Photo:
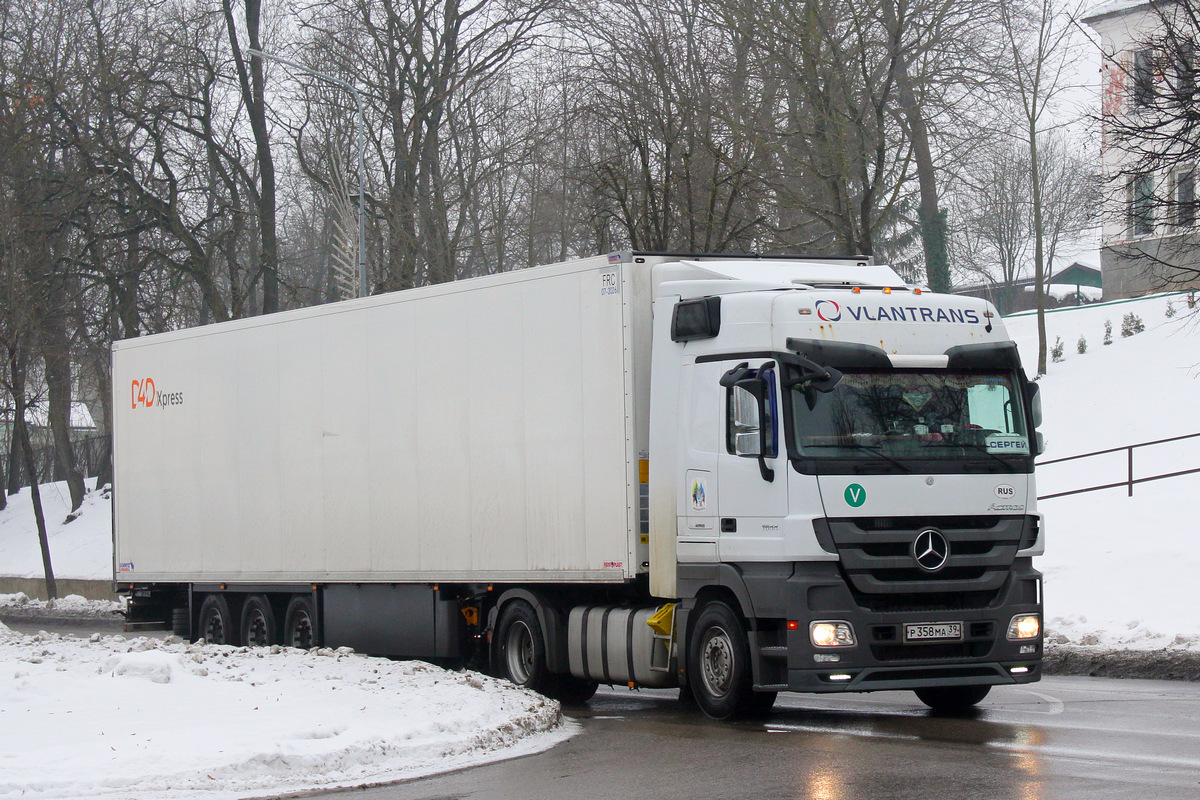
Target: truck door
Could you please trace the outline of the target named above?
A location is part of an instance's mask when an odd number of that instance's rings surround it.
[[[781,423],[778,369],[773,361],[760,359],[736,364],[723,363],[716,394],[722,406],[723,440],[717,459],[718,482],[721,489],[718,499],[720,551],[722,560],[761,556],[778,547],[782,522],[788,511],[788,467]]]

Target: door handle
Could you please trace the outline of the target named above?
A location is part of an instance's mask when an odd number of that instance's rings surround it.
[[[721,518],[721,532],[726,533],[737,533],[737,522],[736,518]]]

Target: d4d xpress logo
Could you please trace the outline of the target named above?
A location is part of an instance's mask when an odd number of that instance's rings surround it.
[[[155,383],[152,378],[144,378],[143,380],[132,380],[131,392],[132,409],[159,407],[164,408],[177,405],[182,405],[184,401],[184,395],[182,391],[176,392],[164,392],[156,390]]]

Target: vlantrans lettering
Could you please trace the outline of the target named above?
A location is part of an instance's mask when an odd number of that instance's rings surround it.
[[[855,307],[847,306],[845,310],[857,321],[878,321],[979,324],[981,320],[978,312],[972,309],[952,309],[917,307],[893,307],[879,306],[873,314],[870,308],[863,306]]]

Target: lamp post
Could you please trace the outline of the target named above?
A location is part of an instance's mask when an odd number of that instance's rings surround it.
[[[356,88],[348,82],[302,65],[283,57],[256,49],[248,48],[246,52],[251,55],[276,61],[296,70],[333,83],[349,91],[352,95],[356,104],[358,119],[357,135],[358,147],[358,224],[360,297],[368,297],[368,284],[366,258],[364,197],[365,189],[365,118],[360,95]]]

